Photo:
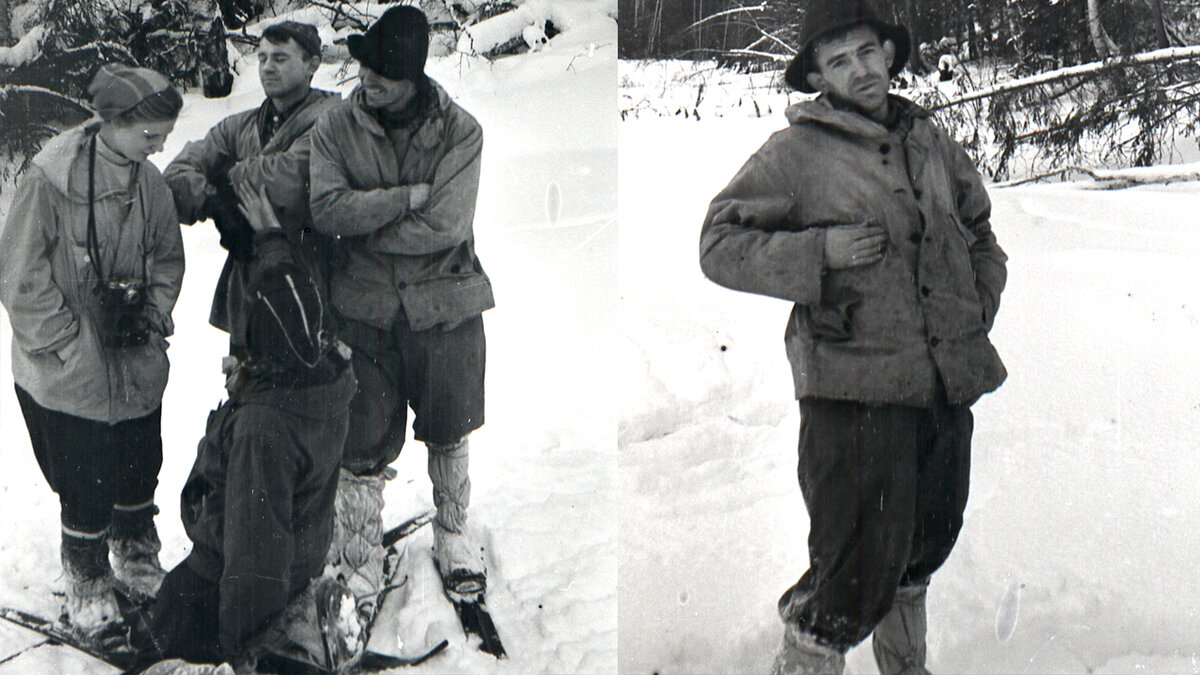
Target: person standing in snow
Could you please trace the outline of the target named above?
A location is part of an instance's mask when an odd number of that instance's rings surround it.
[[[66,581],[66,613],[73,628],[84,637],[94,637],[121,618],[113,592],[114,573],[109,560],[110,549],[115,561],[115,579],[137,594],[153,595],[164,575],[157,555],[162,547],[154,524],[156,480],[162,463],[161,404],[169,369],[166,338],[173,333],[172,313],[184,272],[184,251],[170,189],[147,156],[160,151],[182,107],[182,96],[157,71],[107,64],[99,69],[88,90],[99,117],[51,139],[36,157],[20,183],[0,239],[0,295],[13,327],[12,363],[17,395],[41,471],[60,499],[62,531],[61,559]]]
[[[800,50],[785,72],[789,86],[821,95],[788,108],[789,127],[773,135],[712,201],[702,228],[699,259],[706,277],[726,287],[795,302],[784,338],[801,411],[798,477],[810,519],[809,568],[777,603],[786,631],[773,668],[779,673],[841,673],[846,651],[874,632],[873,651],[882,673],[925,672],[926,585],[954,547],[968,496],[972,403],[1001,385],[1007,374],[988,337],[1006,280],[1006,258],[989,226],[990,203],[978,172],[964,151],[915,104],[888,93],[888,81],[904,67],[911,47],[907,29],[882,20],[865,0],[816,0],[805,12]]]
[[[245,358],[228,384],[229,400],[211,413],[190,474],[181,495],[181,518],[194,547],[188,557],[165,577],[154,613],[152,658],[179,658],[206,663],[230,663],[240,672],[253,672],[259,661],[285,656],[283,673],[304,663],[331,670],[345,664],[353,648],[337,656],[326,655],[325,644],[343,645],[346,641],[329,633],[322,639],[314,607],[342,592],[350,603],[349,591],[311,582],[322,573],[333,529],[333,511],[350,399],[356,388],[348,357],[327,324],[320,292],[294,254],[264,187],[257,194],[248,179],[237,185],[243,209],[256,234],[251,242],[253,255],[245,267],[249,308],[245,313]],[[354,625],[348,641],[356,641],[358,626]]]
[[[210,314],[210,323],[230,334],[230,354],[236,359],[244,358],[246,316],[251,304],[246,299],[246,268],[251,262],[253,232],[238,210],[234,186],[246,180],[255,190],[265,188],[299,264],[307,270],[324,294],[325,261],[330,241],[312,231],[308,200],[309,131],[320,114],[339,99],[334,93],[312,88],[310,83],[320,64],[321,42],[315,26],[294,21],[284,21],[265,27],[257,50],[259,79],[267,97],[259,107],[228,116],[211,129],[203,139],[188,143],[163,172],[182,222],[189,225],[209,217],[221,233],[221,243],[229,252],[218,282]]]
[[[339,316],[340,335],[353,349],[353,365],[360,386],[351,407],[351,428],[345,448],[343,485],[339,490],[339,529],[331,556],[360,599],[368,603],[379,593],[382,576],[381,520],[383,482],[404,441],[408,406],[414,410],[414,437],[426,444],[435,505],[434,556],[448,592],[472,599],[486,588],[486,571],[480,547],[466,529],[469,494],[467,434],[483,424],[485,340],[481,313],[494,305],[491,285],[474,251],[473,221],[480,170],[482,132],[479,124],[424,72],[430,31],[424,14],[410,5],[389,8],[365,33],[348,37],[349,54],[359,62],[359,87],[318,121],[312,132],[311,204],[316,230],[339,237],[345,252],[345,265],[331,276],[331,302]]]

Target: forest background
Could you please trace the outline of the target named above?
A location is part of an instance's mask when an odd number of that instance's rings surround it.
[[[1200,1],[1183,0],[898,0],[878,3],[885,15],[911,30],[915,50],[897,84],[899,91],[934,111],[945,128],[967,148],[985,173],[997,180],[1057,175],[1103,168],[1146,166],[1195,157],[1200,105],[1200,47]],[[684,60],[747,73],[778,71],[795,55],[806,2],[800,0],[620,0],[620,55],[624,60]],[[954,81],[940,82],[939,62]],[[777,92],[784,87],[777,78],[771,84]]]

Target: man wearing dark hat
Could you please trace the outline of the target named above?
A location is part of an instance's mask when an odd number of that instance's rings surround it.
[[[312,134],[311,205],[317,230],[340,237],[348,262],[331,277],[331,302],[338,314],[341,337],[351,345],[359,389],[351,406],[351,423],[343,462],[346,490],[367,490],[376,496],[357,500],[375,509],[375,515],[361,523],[378,523],[384,476],[404,443],[408,407],[414,409],[414,437],[426,444],[436,512],[434,557],[449,593],[473,599],[485,590],[486,572],[480,548],[466,529],[469,494],[467,434],[483,424],[485,343],[481,313],[493,306],[492,289],[474,250],[473,224],[483,135],[479,124],[424,73],[429,29],[425,16],[413,6],[390,7],[366,33],[348,37],[349,53],[360,63],[358,89],[315,124]],[[350,583],[362,601],[379,592],[382,554],[377,525],[358,529],[372,553],[369,561],[356,561],[349,546],[342,561],[346,578],[358,577],[362,584]]]
[[[238,211],[233,186],[247,180],[255,189],[265,187],[299,262],[323,287],[328,240],[313,233],[308,203],[309,132],[316,118],[339,98],[330,92],[311,88],[311,80],[320,64],[321,42],[314,25],[287,20],[265,28],[257,50],[259,78],[267,98],[258,108],[231,115],[214,126],[202,140],[189,142],[163,173],[172,190],[181,221],[188,224],[207,218],[213,220],[221,235],[221,244],[230,252],[217,284],[209,322],[230,334],[231,355],[244,358],[246,310],[245,267],[253,256],[252,231]]]
[[[842,672],[844,653],[874,631],[873,650],[882,673],[925,672],[925,594],[930,577],[948,557],[960,529],[968,492],[972,402],[1001,385],[1006,372],[988,337],[1006,279],[1005,256],[989,226],[990,203],[977,170],[963,150],[915,104],[888,93],[888,80],[903,68],[911,46],[907,30],[880,19],[866,1],[817,0],[805,11],[800,51],[786,71],[786,81],[801,92],[821,94],[788,108],[789,127],[771,136],[711,203],[701,234],[700,257],[703,273],[720,285],[795,302],[785,337],[801,411],[798,476],[810,518],[809,569],[778,602],[786,633],[774,670],[781,673]]]

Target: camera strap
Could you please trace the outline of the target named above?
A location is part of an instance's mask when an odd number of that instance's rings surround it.
[[[88,203],[87,246],[88,255],[98,279],[98,286],[102,287],[107,284],[107,278],[103,272],[100,256],[100,250],[95,223],[94,203],[95,197],[95,163],[97,138],[94,134],[91,139],[89,151],[88,186]]]

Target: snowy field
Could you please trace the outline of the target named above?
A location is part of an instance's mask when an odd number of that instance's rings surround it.
[[[432,59],[427,69],[484,127],[485,149],[475,230],[479,255],[494,284],[498,307],[484,315],[488,338],[487,424],[472,437],[473,522],[488,544],[492,558],[488,600],[510,658],[500,662],[466,644],[449,605],[432,579],[429,527],[410,538],[405,569],[412,585],[392,598],[408,597],[403,626],[387,616],[372,645],[381,651],[410,654],[448,637],[450,649],[411,672],[614,672],[617,668],[617,489],[615,380],[611,372],[616,283],[616,2],[559,2],[555,5],[561,31],[544,50],[492,62],[464,57]],[[212,293],[224,256],[208,223],[184,229],[188,268],[175,315],[177,330],[170,353],[173,368],[163,407],[165,457],[158,493],[164,564],[169,568],[185,557],[190,545],[179,522],[178,500],[208,413],[224,396],[220,363],[228,337],[206,324]],[[37,468],[11,384],[10,325],[4,316],[0,336],[0,448],[5,466],[0,485],[0,603],[56,617],[60,601],[50,593],[62,586],[58,557],[58,505]],[[237,64],[240,73],[230,98],[211,101],[192,91],[166,150],[151,159],[161,167],[226,114],[260,105],[262,95],[251,54]],[[423,447],[413,441],[395,465],[400,476],[387,487],[385,523],[396,523],[432,505]],[[106,668],[61,648],[39,647],[0,664],[0,674],[106,672]],[[348,93],[354,83],[338,64],[323,65],[314,85]],[[18,628],[1,628],[0,660],[40,640]],[[10,190],[0,197],[0,212],[7,212]],[[310,9],[301,19],[320,21],[320,14]],[[327,44],[334,35],[326,24],[321,31]]]
[[[972,491],[959,544],[929,589],[929,668],[939,673],[1077,673],[1200,672],[1197,637],[1200,540],[1200,465],[1194,453],[1200,430],[1200,265],[1200,183],[1104,192],[1076,183],[993,190],[993,228],[1010,257],[1009,280],[992,338],[1011,372],[1006,385],[976,404]],[[795,476],[798,414],[782,340],[789,307],[785,302],[726,290],[703,279],[697,259],[699,229],[709,201],[782,120],[732,114],[726,119],[639,119],[620,127],[620,267],[621,461],[620,670],[629,673],[766,672],[782,636],[775,600],[807,568],[807,519]],[[848,673],[876,673],[868,641],[848,654]]]

